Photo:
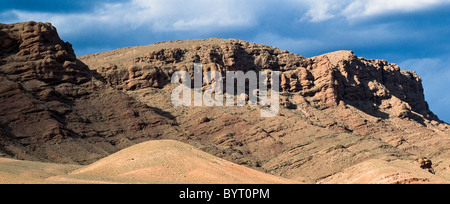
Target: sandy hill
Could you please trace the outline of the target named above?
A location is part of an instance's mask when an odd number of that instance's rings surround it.
[[[0,159],[0,183],[102,183],[139,183],[156,184],[160,183],[219,184],[292,184],[298,182],[267,174],[223,160],[198,150],[189,145],[175,141],[166,140],[147,142],[132,146],[98,161],[88,166],[70,165],[35,162],[11,160],[12,159]]]
[[[162,141],[153,141],[140,144],[130,147],[96,162],[88,166],[72,172],[69,176],[76,178],[88,178],[101,179],[121,182],[121,181],[137,183],[192,183],[215,184],[264,184],[297,183],[295,181],[273,176],[223,160],[196,149],[189,145],[175,141],[166,140]]]
[[[272,47],[234,39],[210,39],[164,42],[146,46],[124,48],[108,52],[76,57],[69,43],[63,42],[51,24],[30,22],[8,25],[0,24],[0,156],[18,159],[69,164],[114,166],[114,162],[101,159],[133,145],[152,140],[177,140],[222,159],[280,177],[306,183],[344,183],[348,182],[399,183],[423,182],[450,183],[450,126],[431,112],[425,99],[421,78],[414,72],[405,71],[395,64],[383,60],[365,59],[350,51],[340,51],[308,58]],[[278,116],[271,118],[260,118],[260,107],[175,107],[171,102],[171,94],[176,85],[169,83],[173,73],[181,69],[193,74],[194,63],[202,63],[204,71],[280,71],[281,102],[282,108]],[[111,182],[107,175],[101,176],[103,170],[88,166],[86,172]],[[115,175],[119,177],[127,175],[128,157],[124,157],[122,168]],[[93,178],[81,173],[66,175],[65,179]],[[184,174],[182,168],[178,171],[167,171],[174,174]],[[169,182],[175,179],[171,173],[165,181]],[[203,89],[212,85],[205,82]],[[135,173],[138,177],[145,169]]]

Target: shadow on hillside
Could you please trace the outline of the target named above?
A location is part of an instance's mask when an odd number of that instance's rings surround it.
[[[167,112],[159,108],[153,107],[149,107],[151,110],[158,114],[171,120],[176,120],[176,117],[169,112]]]

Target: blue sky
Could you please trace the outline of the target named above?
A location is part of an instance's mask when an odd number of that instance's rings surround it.
[[[91,0],[1,0],[0,5],[0,23],[10,23],[34,20],[51,23],[58,28],[61,38],[72,43],[78,56],[130,46],[147,45],[162,41],[208,38],[212,37],[227,38],[235,38],[274,46],[306,57],[310,57],[337,50],[352,50],[359,56],[367,58],[385,59],[391,62],[399,64],[403,70],[412,70],[418,72],[423,79],[427,99],[431,108],[442,120],[450,122],[450,38],[450,0],[265,0]]]

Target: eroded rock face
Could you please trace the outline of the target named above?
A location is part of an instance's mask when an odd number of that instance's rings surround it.
[[[193,76],[194,62],[202,63],[204,71],[220,71],[224,77],[226,71],[282,71],[280,87],[284,93],[301,95],[309,104],[321,109],[335,107],[342,102],[349,104],[377,117],[394,117],[407,118],[422,117],[432,120],[439,120],[430,110],[424,96],[421,80],[415,72],[401,71],[397,65],[381,60],[369,60],[358,57],[351,51],[339,51],[308,59],[273,47],[236,40],[208,39],[209,40],[185,41],[176,41],[156,44],[129,55],[126,55],[115,63],[113,59],[91,64],[91,69],[95,69],[105,80],[109,84],[120,90],[131,91],[148,88],[162,88],[170,83],[171,75],[178,70],[189,71]],[[83,60],[90,64],[90,59],[96,56],[84,56]]]
[[[374,104],[373,108],[383,110],[392,109],[391,115],[404,118],[413,117],[412,112],[419,114],[428,119],[434,120],[438,120],[436,116],[431,112],[423,94],[422,80],[415,72],[409,71],[404,71],[400,70],[399,66],[382,60],[369,60],[356,57],[353,53],[349,53],[342,60],[335,63],[336,69],[335,75],[337,75],[339,87],[338,94],[342,100],[351,104],[355,104],[357,100],[365,100]],[[334,55],[339,55],[339,53],[333,53],[325,55],[332,59]]]
[[[9,65],[2,67],[2,73],[13,76],[12,80],[23,81],[38,80],[49,83],[82,83],[90,80],[86,71],[86,67],[77,61],[71,44],[63,42],[59,37],[54,27],[49,24],[31,22],[26,23],[7,25],[1,25],[0,30],[2,51],[0,51],[1,59],[1,65]]]
[[[0,24],[1,65],[0,70],[0,124],[1,130],[0,151],[7,155],[21,159],[27,159],[68,163],[88,163],[105,156],[122,148],[133,144],[142,137],[155,138],[164,132],[163,127],[174,123],[170,120],[157,114],[147,106],[139,103],[130,97],[106,86],[94,78],[87,66],[77,59],[70,44],[62,41],[59,37],[54,27],[49,24],[31,22],[9,25]]]
[[[351,51],[339,51],[312,58],[313,75],[315,79],[321,79],[312,82],[321,90],[318,95],[322,102],[331,105],[338,105],[341,101],[356,107],[365,112],[372,115],[383,118],[389,117],[410,118],[422,117],[431,120],[439,120],[430,110],[423,93],[422,79],[414,72],[400,70],[399,66],[383,60],[370,60],[358,57]]]

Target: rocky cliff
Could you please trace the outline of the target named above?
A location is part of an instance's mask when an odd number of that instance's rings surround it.
[[[184,42],[177,41],[162,43],[139,49],[138,55],[135,48],[132,55],[127,49],[120,50],[126,54],[116,55],[109,53],[118,59],[103,60],[97,63],[92,60],[99,59],[95,55],[83,57],[83,60],[93,64],[90,67],[96,70],[106,81],[110,85],[118,89],[127,91],[151,87],[156,88],[161,88],[170,83],[171,75],[178,70],[184,70],[193,73],[193,62],[199,62],[203,64],[204,71],[219,71],[225,76],[225,71],[245,71],[250,70],[259,71],[263,70],[270,71],[282,71],[281,86],[284,93],[297,94],[305,98],[308,103],[318,108],[336,107],[342,102],[356,107],[370,114],[381,117],[424,118],[430,120],[439,120],[430,110],[424,96],[421,80],[415,72],[401,71],[397,65],[381,60],[369,60],[357,57],[352,51],[338,51],[309,59],[271,47],[238,40],[211,39]]]
[[[435,182],[444,183],[450,181],[450,127],[431,112],[425,100],[421,80],[415,72],[403,71],[396,65],[382,60],[370,60],[358,57],[352,51],[340,51],[311,58],[307,58],[272,47],[238,40],[214,39],[165,42],[147,46],[125,48],[76,58],[70,45],[60,40],[55,29],[50,24],[32,23],[1,25],[0,102],[0,152],[9,157],[66,163],[89,163],[133,144],[152,139],[175,139],[195,146],[213,155],[262,171],[287,178],[309,183],[339,183],[355,181],[390,183]],[[284,107],[276,118],[259,118],[260,107],[174,107],[170,101],[171,92],[177,86],[170,83],[171,75],[180,69],[193,74],[194,62],[202,63],[204,71],[281,71],[281,103]],[[367,172],[377,172],[368,177]]]
[[[68,163],[89,163],[133,144],[128,138],[137,138],[141,137],[150,138],[169,130],[173,122],[126,95],[107,86],[93,77],[89,68],[77,59],[70,44],[62,41],[59,37],[55,28],[49,24],[30,22],[10,25],[0,24],[1,65],[0,70],[0,154],[8,155],[21,159],[27,159]]]

